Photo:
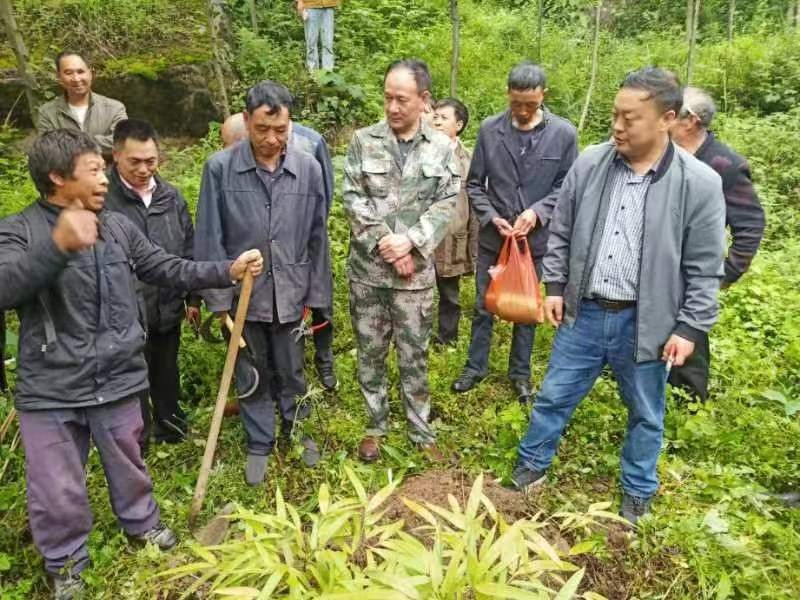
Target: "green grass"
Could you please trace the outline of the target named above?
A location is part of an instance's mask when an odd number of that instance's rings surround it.
[[[723,312],[713,335],[712,400],[704,405],[691,404],[677,394],[670,396],[665,450],[659,468],[663,483],[650,520],[621,557],[610,551],[604,538],[598,537],[593,564],[598,573],[611,570],[628,597],[653,598],[791,598],[800,585],[800,513],[780,508],[763,493],[796,486],[800,478],[800,426],[796,401],[800,378],[800,327],[795,318],[800,296],[800,241],[783,239],[758,256],[748,277],[723,295]],[[342,484],[342,466],[351,462],[365,424],[365,413],[355,379],[355,351],[347,309],[344,269],[346,227],[338,199],[331,220],[336,279],[335,347],[341,390],[335,395],[312,394],[315,409],[307,427],[320,440],[326,457],[316,470],[304,469],[293,450],[278,452],[271,461],[267,486],[252,490],[243,483],[243,433],[238,420],[225,420],[203,517],[208,517],[232,499],[255,511],[271,511],[276,485],[296,505],[313,507],[313,493],[323,481],[335,489]],[[448,386],[464,364],[470,323],[464,319],[457,348],[430,352],[431,393],[441,445],[458,457],[459,466],[476,473],[485,470],[507,477],[526,419],[504,377],[510,334],[507,323],[496,326],[490,376],[477,390],[463,396],[452,395]],[[604,377],[575,414],[539,502],[543,511],[584,510],[594,501],[618,500],[618,457],[624,429],[625,413],[612,382]],[[191,438],[180,446],[156,446],[147,460],[165,520],[187,541],[186,519],[223,358],[221,346],[207,346],[185,331],[182,365],[183,390],[198,401],[187,404],[193,421]],[[92,452],[87,479],[96,521],[89,545],[94,565],[85,575],[95,598],[155,598],[154,574],[181,560],[185,546],[170,555],[130,548],[114,522],[97,456]],[[40,559],[31,542],[26,521],[23,457],[20,450],[10,454],[8,438],[0,450],[0,464],[10,461],[0,488],[0,507],[4,525],[0,532],[0,595],[4,598],[39,598],[46,592]],[[392,362],[392,426],[383,460],[375,466],[355,466],[372,491],[387,481],[386,469],[398,474],[413,474],[430,468],[408,443],[397,399],[397,370]],[[215,144],[207,142],[173,154],[166,173],[195,198],[198,166]],[[3,213],[13,212],[25,203],[31,192],[20,171],[9,170],[14,187],[3,186]],[[538,332],[533,360],[534,383],[542,381],[553,331],[543,326]],[[465,279],[461,295],[468,314],[473,301],[473,282]],[[0,397],[0,417],[8,413],[12,401]],[[318,389],[314,373],[308,372],[309,383]],[[659,566],[649,576],[642,576],[651,565]]]

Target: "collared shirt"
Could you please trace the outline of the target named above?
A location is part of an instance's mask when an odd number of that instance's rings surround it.
[[[637,300],[646,196],[651,181],[660,163],[660,159],[643,175],[636,174],[619,153],[612,164],[609,180],[611,187],[610,201],[602,236],[589,284],[589,296],[598,297],[611,300],[632,301]]]
[[[120,180],[126,188],[132,191],[140,197],[145,205],[148,209],[151,203],[153,194],[156,189],[157,185],[155,178],[151,176],[146,188],[143,192],[133,186],[120,175]]]

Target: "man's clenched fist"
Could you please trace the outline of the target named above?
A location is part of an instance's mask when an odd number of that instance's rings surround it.
[[[67,208],[61,211],[52,234],[52,238],[57,247],[63,252],[68,253],[81,251],[94,245],[98,238],[99,224],[97,216],[89,210],[74,208]]]

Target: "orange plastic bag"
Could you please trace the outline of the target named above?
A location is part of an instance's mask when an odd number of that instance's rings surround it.
[[[489,271],[491,279],[485,297],[485,306],[487,310],[505,320],[521,324],[532,324],[543,323],[544,317],[542,295],[527,240],[516,241],[513,236],[508,236],[502,248],[497,263]]]

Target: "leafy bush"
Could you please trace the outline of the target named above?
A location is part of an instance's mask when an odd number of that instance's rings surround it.
[[[191,551],[202,560],[164,571],[161,575],[178,581],[192,575],[193,582],[182,591],[182,597],[189,597],[208,582],[214,595],[241,598],[267,598],[271,597],[360,599],[495,598],[537,599],[574,597],[585,572],[564,559],[586,552],[591,546],[580,542],[565,552],[557,549],[542,535],[548,523],[537,516],[519,520],[509,525],[482,491],[482,475],[477,478],[464,508],[451,495],[449,510],[426,502],[422,505],[404,498],[403,503],[426,524],[409,534],[403,521],[385,522],[381,509],[400,483],[396,478],[370,498],[355,472],[344,467],[356,497],[332,499],[328,485],[322,484],[317,495],[318,511],[302,514],[276,490],[275,513],[259,514],[244,509],[230,517],[240,525],[239,535],[222,545],[208,548],[194,546]],[[604,510],[608,505],[596,504],[583,514],[563,512],[556,515],[562,530],[584,531],[610,520],[620,522],[621,518]],[[599,595],[588,591],[581,596],[587,600],[600,599]]]

